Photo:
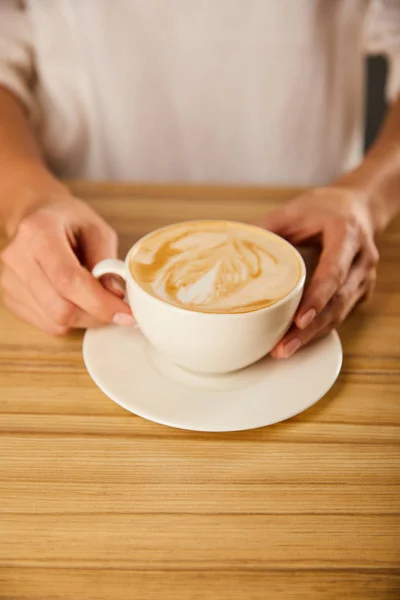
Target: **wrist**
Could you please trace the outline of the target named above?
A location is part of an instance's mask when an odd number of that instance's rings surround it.
[[[1,173],[0,204],[0,221],[3,221],[4,227],[8,237],[12,236],[20,223],[26,216],[43,205],[61,198],[65,199],[72,196],[68,188],[48,171],[44,165],[22,162],[17,165],[9,166],[6,172]]]
[[[346,174],[333,184],[334,187],[343,189],[352,194],[363,209],[367,211],[371,227],[375,235],[382,233],[390,221],[390,216],[385,198],[381,191],[374,186],[368,177],[363,177],[357,168],[357,170]]]
[[[376,234],[382,233],[391,220],[399,210],[400,184],[400,142],[394,140],[383,143],[376,144],[357,168],[339,178],[333,185],[337,187],[346,188],[358,194],[370,213],[373,227]]]
[[[384,231],[390,219],[388,217],[385,204],[380,201],[372,190],[358,184],[356,185],[350,182],[341,181],[339,182],[335,182],[332,186],[342,191],[352,198],[354,204],[360,207],[366,216],[371,230],[373,231],[374,235],[378,235]]]

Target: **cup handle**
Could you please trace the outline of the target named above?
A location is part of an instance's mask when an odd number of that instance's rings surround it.
[[[116,275],[122,278],[126,283],[126,269],[125,264],[123,261],[116,259],[106,259],[96,264],[92,271],[93,276],[98,279],[104,275]]]

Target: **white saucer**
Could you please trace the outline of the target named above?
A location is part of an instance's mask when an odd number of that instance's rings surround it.
[[[251,429],[270,425],[290,418],[309,408],[327,393],[337,378],[342,364],[342,348],[338,334],[334,332],[324,339],[305,349],[286,362],[267,358],[243,370],[229,375],[203,376],[190,373],[172,363],[150,346],[138,329],[108,326],[104,328],[86,331],[83,344],[83,356],[86,367],[93,380],[104,393],[123,408],[137,415],[152,421],[177,428],[200,431],[234,431]]]

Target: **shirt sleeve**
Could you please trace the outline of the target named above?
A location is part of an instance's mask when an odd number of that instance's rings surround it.
[[[386,85],[386,97],[389,101],[393,101],[400,95],[400,0],[370,0],[369,6],[367,11],[365,33],[365,43],[366,49],[369,54],[382,54],[386,56],[388,60],[388,75]]]
[[[28,13],[21,1],[17,0],[0,0],[0,84],[15,94],[30,112],[33,102],[34,68],[31,30]]]

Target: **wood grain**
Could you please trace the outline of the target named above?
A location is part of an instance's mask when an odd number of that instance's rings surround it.
[[[246,599],[391,600],[400,596],[400,221],[393,223],[380,242],[381,260],[377,290],[371,302],[359,308],[340,331],[346,355],[341,376],[331,392],[313,408],[285,423],[249,432],[225,434],[202,434],[169,429],[131,415],[107,399],[92,383],[83,366],[81,355],[82,334],[76,333],[64,339],[51,338],[21,323],[0,306],[0,600],[201,600]],[[110,221],[120,234],[122,255],[138,237],[159,226],[187,218],[226,218],[253,221],[300,191],[296,189],[275,189],[129,185],[76,183],[71,187]]]
[[[44,569],[4,568],[0,573],[0,600],[19,600],[26,598],[37,600],[76,600],[82,598],[89,598],[95,600],[109,600],[114,597],[120,600],[168,598],[175,600],[261,600],[269,599],[280,600],[291,598],[298,600],[322,599],[327,600],[353,600],[357,598],[364,600],[398,600],[400,585],[400,575],[389,571],[363,570],[358,572],[346,570],[312,571],[277,570],[262,571],[258,570],[250,571],[229,570],[221,571],[149,571],[94,569]]]

